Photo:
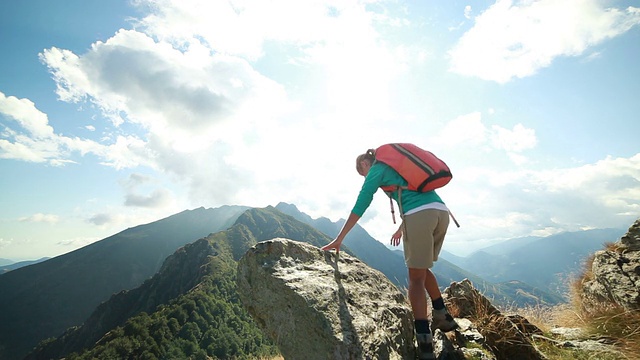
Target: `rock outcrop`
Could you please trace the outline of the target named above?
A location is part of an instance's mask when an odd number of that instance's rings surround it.
[[[503,314],[485,297],[475,288],[469,280],[464,280],[460,282],[454,282],[446,288],[443,294],[446,298],[448,308],[452,315],[457,318],[474,319],[476,330],[480,335],[466,340],[473,341],[492,352],[496,359],[508,359],[533,360],[546,359],[545,355],[538,351],[531,340],[532,334],[541,334],[542,331],[522,317],[518,316],[507,316]],[[465,342],[458,342],[461,348],[465,346]]]
[[[408,302],[402,293],[380,272],[369,267],[359,260],[341,252],[338,260],[334,252],[326,252],[306,243],[279,238],[259,243],[246,252],[238,264],[238,291],[243,304],[259,325],[277,344],[285,359],[415,359],[413,316]]]
[[[243,304],[259,325],[276,343],[285,359],[415,359],[413,316],[407,299],[384,275],[351,256],[341,253],[338,262],[334,253],[326,252],[306,243],[285,239],[275,239],[258,243],[239,260],[237,278],[239,295]],[[460,326],[458,330],[445,334],[438,330],[434,334],[434,348],[438,359],[456,360],[469,359],[546,359],[532,344],[530,336],[541,331],[522,318],[504,316],[468,280],[452,284],[443,293]],[[489,323],[477,324],[463,317],[489,319]]]
[[[585,279],[582,285],[583,305],[588,306],[599,306],[603,304],[614,303],[628,310],[640,310],[640,218],[629,229],[627,233],[618,241],[605,249],[595,253],[591,269],[591,276]]]
[[[306,243],[279,238],[259,243],[249,249],[239,261],[237,279],[239,296],[243,304],[264,332],[274,340],[285,359],[415,359],[415,341],[412,310],[404,294],[382,274],[352,256],[341,253],[338,261],[334,252],[326,252]],[[445,334],[438,330],[433,334],[435,354],[439,360],[481,359],[486,360],[542,360],[548,357],[537,348],[537,342],[549,343],[559,348],[573,348],[596,353],[613,352],[607,345],[593,340],[568,339],[563,335],[547,335],[522,316],[504,314],[473,286],[470,280],[452,282],[442,293],[450,312],[459,324],[459,329]],[[640,223],[636,223],[625,237],[622,252],[604,251],[627,259],[634,257],[638,247]],[[620,299],[630,299],[629,292],[637,291],[638,286],[633,286]],[[635,270],[625,268],[628,261],[617,267],[627,272]],[[633,277],[630,273],[625,279],[633,284]],[[615,292],[608,286],[606,296]]]

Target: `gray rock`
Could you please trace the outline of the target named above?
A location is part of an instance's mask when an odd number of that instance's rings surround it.
[[[415,359],[413,316],[407,299],[382,273],[369,267],[354,257],[341,253],[338,262],[334,253],[326,252],[306,243],[280,238],[259,243],[246,252],[238,264],[238,291],[242,303],[258,324],[276,343],[285,359]]]
[[[565,348],[578,349],[584,351],[589,352],[592,358],[596,359],[601,358],[611,358],[613,357],[623,359],[628,358],[624,354],[615,347],[614,343],[605,338],[599,339],[593,339],[585,338],[586,334],[583,329],[577,328],[555,328],[550,331],[551,334],[555,335],[555,338],[549,338],[545,336],[534,334],[533,337],[546,342],[551,343],[560,348]]]
[[[258,324],[276,343],[285,359],[416,359],[412,310],[403,293],[380,272],[371,268],[356,258],[342,253],[338,261],[334,252],[326,252],[306,243],[285,239],[274,239],[259,243],[246,252],[238,264],[238,292],[243,304]],[[486,359],[497,360],[507,359],[532,360],[547,359],[537,348],[533,340],[548,342],[560,348],[579,349],[597,354],[616,351],[603,339],[584,338],[576,329],[552,331],[554,339],[544,336],[541,330],[519,315],[505,315],[499,310],[467,280],[453,283],[442,292],[448,309],[456,318],[459,329],[445,334],[438,330],[434,334],[434,348],[438,360]],[[599,280],[591,285],[606,299],[614,298],[631,299],[630,293],[612,289],[621,284],[630,287],[631,275],[606,278],[606,272],[613,272],[613,266],[630,273],[635,270],[625,267],[634,262],[635,251],[628,245],[619,245],[623,251],[607,250],[596,254],[594,272]],[[637,232],[630,231],[628,239],[637,238]]]
[[[640,219],[638,219],[629,229],[627,233],[621,238],[621,244],[630,250],[635,251],[640,251]]]
[[[452,282],[450,286],[445,289],[444,293],[450,312],[457,317],[465,317],[472,321],[484,339],[483,346],[491,350],[496,359],[506,359],[535,360],[546,359],[546,356],[537,350],[529,336],[521,331],[518,325],[492,305],[489,300],[478,291],[469,280],[466,279],[460,282]]]
[[[580,328],[555,327],[549,330],[550,333],[554,335],[563,339],[571,340],[584,338],[588,334],[586,334],[584,329]]]
[[[630,228],[618,243],[606,250],[602,250],[595,253],[591,269],[592,277],[582,283],[583,294],[582,292],[583,302],[587,307],[596,307],[609,303],[616,304],[628,310],[640,310],[640,305],[640,218]]]

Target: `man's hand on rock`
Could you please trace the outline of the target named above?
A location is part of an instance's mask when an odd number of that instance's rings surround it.
[[[330,250],[335,249],[337,254],[338,253],[339,253],[342,241],[337,239],[335,239],[330,243],[326,245],[321,248],[323,250]]]

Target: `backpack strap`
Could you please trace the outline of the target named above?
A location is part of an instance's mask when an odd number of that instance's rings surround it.
[[[397,186],[393,186],[394,190],[398,192],[398,201],[400,214],[401,218],[403,217],[402,204],[402,190],[408,187]],[[390,200],[390,206],[392,217],[393,223],[396,224],[395,211],[391,194],[392,191],[385,190],[385,194],[386,193]],[[460,225],[457,220],[447,206],[447,210],[456,227],[460,228]]]
[[[449,209],[448,212],[450,216],[454,222],[457,227],[460,228],[460,225],[456,219],[453,214]]]
[[[396,224],[395,215],[394,207],[392,198],[389,195],[390,202],[390,206],[392,218],[394,224]]]
[[[395,216],[395,212],[394,208],[393,201],[391,194],[392,191],[397,191],[398,193],[398,200],[400,215],[401,218],[403,218],[402,201],[402,190],[405,189],[409,189],[405,186],[387,186],[383,189],[388,196],[390,200],[390,205],[393,223],[396,224]],[[393,190],[389,189],[393,188]]]

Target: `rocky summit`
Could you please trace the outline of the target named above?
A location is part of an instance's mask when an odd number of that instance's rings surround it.
[[[416,359],[416,354],[412,311],[404,294],[381,273],[352,256],[340,252],[339,258],[332,252],[323,251],[311,244],[280,238],[259,242],[248,250],[238,263],[237,280],[238,292],[243,305],[266,335],[273,339],[285,359]],[[457,319],[459,329],[445,334],[438,330],[433,334],[436,359],[443,360],[480,359],[485,360],[545,360],[550,358],[537,347],[540,342],[561,349],[578,349],[599,356],[606,353],[609,359],[621,354],[615,349],[595,338],[567,337],[568,330],[581,333],[582,329],[553,329],[564,332],[547,334],[520,315],[503,313],[466,278],[460,282],[452,282],[443,292],[443,297],[451,314]],[[583,284],[584,292],[594,306],[612,303],[630,309],[638,309],[640,262],[640,219],[621,240],[596,253],[592,268],[593,273]]]
[[[243,304],[259,325],[277,344],[284,358],[289,359],[414,359],[415,353],[413,317],[408,301],[398,288],[380,272],[371,268],[356,258],[343,253],[338,258],[334,252],[327,252],[306,243],[280,238],[257,243],[239,260],[237,280],[239,295]]]

